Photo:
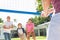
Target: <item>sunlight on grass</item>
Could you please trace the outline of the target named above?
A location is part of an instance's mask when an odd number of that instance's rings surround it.
[[[44,36],[40,36],[36,37],[36,40],[46,40],[46,37]],[[12,40],[21,40],[18,38],[12,38]],[[29,39],[33,40],[32,37]]]

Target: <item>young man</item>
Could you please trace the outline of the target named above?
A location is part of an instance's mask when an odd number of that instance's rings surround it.
[[[60,0],[42,0],[43,11],[42,14],[43,17],[47,17],[48,15],[49,13],[50,15],[49,10],[50,2],[52,4],[55,10],[55,14],[51,19],[48,29],[47,36],[47,40],[60,40]]]
[[[11,40],[11,34],[10,36],[11,30],[13,27],[13,22],[10,21],[10,16],[7,16],[7,22],[6,20],[3,27],[4,29],[4,34],[5,40]]]

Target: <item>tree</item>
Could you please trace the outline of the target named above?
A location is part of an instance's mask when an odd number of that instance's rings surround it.
[[[3,21],[1,17],[0,19],[0,23],[3,23]]]
[[[38,5],[36,9],[38,11],[42,11],[43,9],[41,0],[37,0],[37,5]]]
[[[36,0],[37,4],[37,6],[36,10],[40,12],[43,10],[42,4],[41,0]],[[52,8],[52,5],[50,5],[50,8]]]
[[[14,23],[15,22],[18,20],[14,19]]]
[[[46,22],[49,22],[50,20],[50,16],[46,17],[46,18],[38,16],[35,16],[35,18],[32,18],[32,20],[35,25],[36,26],[40,24],[42,24]]]
[[[16,29],[16,25],[15,25],[17,21],[17,19],[14,19],[14,26]]]

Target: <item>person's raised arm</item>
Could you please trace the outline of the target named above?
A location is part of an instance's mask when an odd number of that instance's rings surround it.
[[[47,11],[50,5],[51,1],[52,0],[42,0],[42,3],[43,11]]]
[[[51,2],[51,0],[40,0],[42,1],[43,13],[44,11],[43,16],[47,16],[49,7]]]

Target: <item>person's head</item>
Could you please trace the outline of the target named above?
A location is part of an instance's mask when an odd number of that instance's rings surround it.
[[[18,23],[18,28],[22,28],[22,24],[20,23]]]
[[[32,23],[32,19],[30,19],[29,18],[28,23]]]
[[[7,21],[10,21],[10,16],[7,16]]]

